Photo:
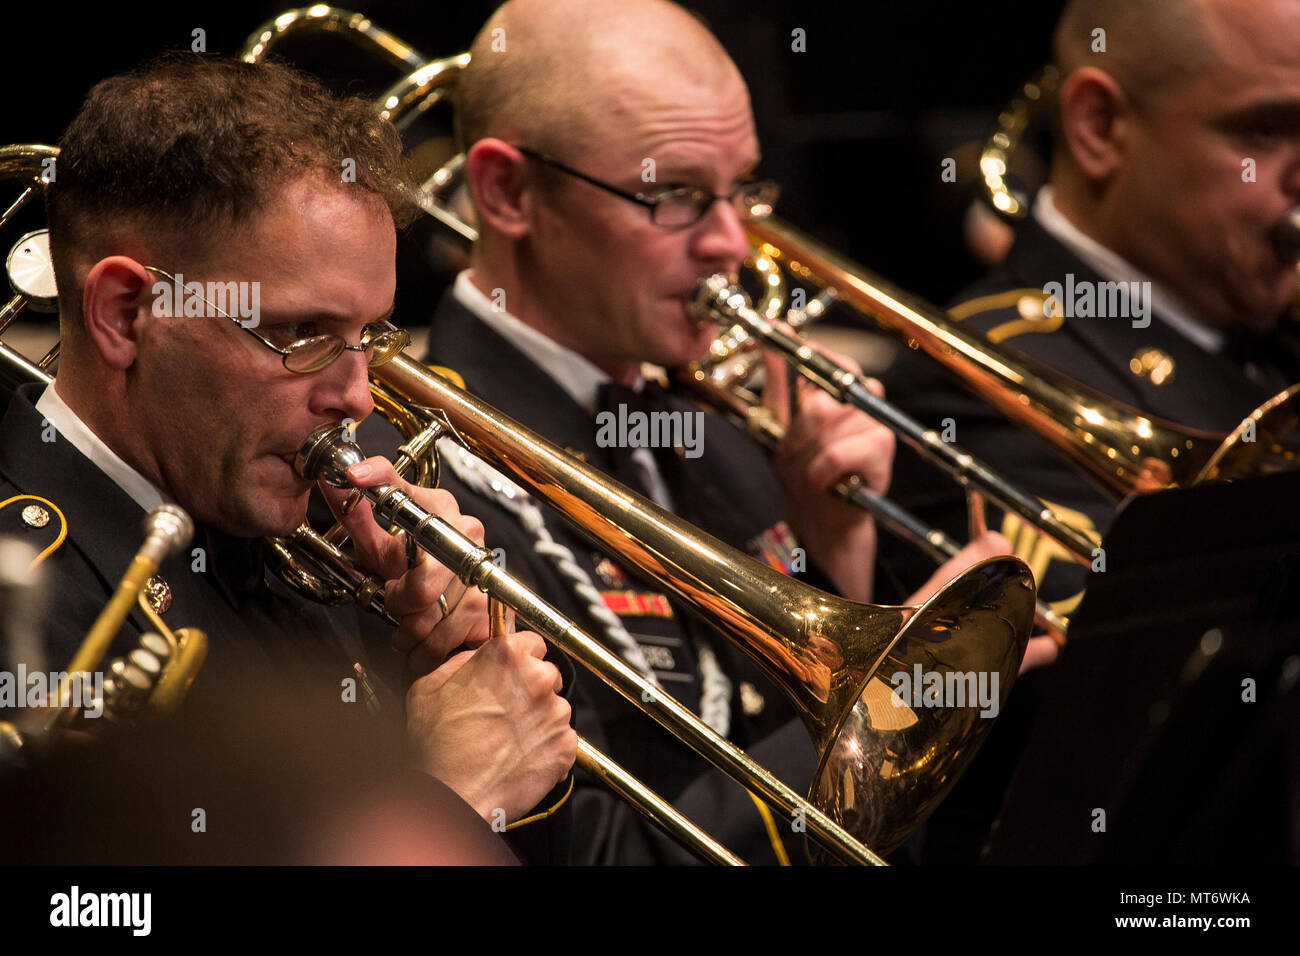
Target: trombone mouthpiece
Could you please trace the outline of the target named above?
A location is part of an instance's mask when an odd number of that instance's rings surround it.
[[[692,309],[692,313],[697,323],[702,326],[708,324],[729,325],[734,321],[729,313],[729,309],[748,304],[747,297],[731,277],[721,273],[718,273],[701,279],[698,283]]]
[[[295,456],[294,467],[299,476],[307,480],[323,480],[332,487],[347,488],[353,487],[346,474],[348,468],[364,459],[364,455],[359,447],[347,437],[347,427],[341,424],[320,426],[305,440]]]

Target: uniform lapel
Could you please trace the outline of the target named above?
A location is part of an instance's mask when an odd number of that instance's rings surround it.
[[[1195,427],[1223,430],[1235,427],[1241,417],[1273,394],[1250,379],[1230,358],[1206,352],[1174,330],[1154,313],[1147,328],[1135,328],[1131,319],[1123,317],[1070,317],[1068,313],[1058,334],[1066,334],[1107,372],[1101,379],[1084,383],[1152,414]],[[1073,274],[1076,287],[1082,282],[1099,283],[1106,281],[1032,219],[1025,223],[1005,263],[1015,282],[1027,288],[1043,289],[1048,283],[1065,283],[1067,275]],[[1174,363],[1174,377],[1160,385],[1134,372],[1130,364],[1136,356],[1148,349],[1158,349]],[[1030,340],[1023,338],[1010,343],[1033,354]],[[1072,369],[1063,367],[1059,370],[1070,376]]]

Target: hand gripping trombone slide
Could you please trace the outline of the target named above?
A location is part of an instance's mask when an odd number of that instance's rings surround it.
[[[806,815],[810,829],[822,830],[828,845],[844,862],[884,865],[882,860],[696,717],[591,638],[566,617],[493,562],[492,552],[480,547],[436,515],[431,514],[395,484],[359,489],[372,506],[377,517],[405,531],[419,546],[456,573],[468,585],[478,587],[493,598],[493,633],[502,630],[501,604],[510,607],[556,645],[591,668],[595,664],[614,677],[611,686],[746,787],[758,785],[789,812],[798,808]],[[583,739],[579,746],[579,762],[589,771],[620,791],[643,791],[658,802],[663,818],[656,821],[681,838],[686,830],[694,836],[689,845],[711,862],[743,865],[741,861],[701,831]],[[295,459],[295,469],[305,478],[349,489],[353,487],[346,475],[347,468],[365,458],[358,446],[347,440],[345,425],[319,427],[304,443]]]

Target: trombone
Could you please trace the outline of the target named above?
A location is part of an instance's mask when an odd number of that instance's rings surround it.
[[[723,414],[770,452],[775,452],[784,438],[785,428],[744,383],[754,370],[757,356],[757,346],[739,326],[734,326],[714,341],[709,359],[678,369],[674,383],[699,402]],[[960,553],[961,545],[939,528],[927,525],[916,516],[889,498],[874,491],[856,475],[849,475],[836,483],[830,491],[848,504],[869,512],[885,527],[941,564]],[[1064,643],[1068,622],[1041,599],[1036,599],[1034,624],[1060,644]],[[774,314],[782,301],[779,295],[774,304],[767,296],[756,308],[767,314]],[[812,308],[799,310],[805,322],[820,313],[822,307]],[[769,265],[751,261],[747,262],[762,274]],[[804,323],[797,320],[790,325],[796,328]]]
[[[989,559],[958,578],[921,607],[864,607],[818,592],[712,539],[605,478],[403,355],[374,372],[377,404],[408,429],[428,419],[423,407],[439,407],[455,430],[493,464],[515,475],[645,572],[659,578],[755,656],[784,684],[819,746],[822,756],[810,799],[802,798],[692,714],[506,576],[482,550],[450,537],[437,545],[465,580],[486,587],[623,694],[747,788],[761,793],[801,823],[811,839],[842,862],[882,863],[868,844],[888,853],[935,808],[967,764],[991,724],[974,707],[936,708],[906,706],[893,692],[891,673],[984,674],[995,680],[997,706],[1005,701],[1027,643],[1034,590],[1028,569],[1016,558]],[[336,544],[317,550],[311,568],[335,562],[333,584],[318,593],[329,596],[367,586],[354,570],[346,571]],[[401,512],[417,540],[427,545],[436,523],[408,507]],[[721,859],[720,852],[681,826],[673,833],[706,858]],[[619,776],[615,764],[589,752],[583,758],[605,781]],[[412,436],[401,457],[414,459],[438,438]],[[21,376],[49,382],[48,373],[16,364]],[[654,800],[644,795],[634,801],[643,813],[654,814]],[[632,791],[629,779],[615,779],[616,790]]]
[[[866,656],[872,663],[847,680],[809,661],[825,653],[826,610],[836,611],[847,625],[848,608],[826,608],[827,595],[790,594],[790,581],[779,574],[780,586],[766,576],[770,570],[731,550],[685,526],[675,528],[667,540],[663,536],[672,517],[609,482],[597,472],[574,470],[574,463],[543,440],[503,418],[403,356],[374,372],[376,398],[387,392],[390,405],[414,404],[437,407],[474,450],[561,508],[587,532],[648,573],[662,579],[685,600],[717,622],[789,686],[793,671],[802,683],[789,687],[823,752],[818,786],[847,805],[864,826],[876,826],[868,842],[888,847],[900,828],[865,818],[882,815],[863,806],[866,790],[858,783],[846,798],[833,776],[850,767],[832,759],[835,746],[861,751],[861,745],[842,736],[846,707],[854,707],[850,721],[869,727],[873,718],[858,711],[871,694],[879,704],[879,688],[861,684],[862,675],[875,674],[893,642],[897,644],[912,610],[876,630],[876,643],[868,643]],[[254,31],[241,54],[254,63],[279,39],[292,32],[340,32],[354,41],[366,44],[409,73],[377,99],[376,108],[399,127],[442,97],[468,59],[465,55],[424,62],[406,45],[358,14],[323,6],[288,11]],[[475,231],[439,203],[435,194],[449,182],[461,160],[457,156],[440,169],[413,198],[426,211],[466,239],[475,239]],[[761,608],[754,613],[736,605],[737,595],[756,599]],[[907,829],[920,821],[937,800],[925,799]],[[1001,595],[1033,590],[1024,579]],[[1017,633],[1014,668],[1028,636]],[[754,580],[731,582],[739,564],[742,578],[763,579],[766,592]],[[931,746],[918,766],[936,763]],[[840,685],[839,707],[832,707],[833,685]],[[891,777],[906,776],[893,767],[897,755],[889,757]],[[837,649],[835,656],[849,663],[853,657]],[[776,593],[786,599],[784,609],[772,598]],[[982,587],[1003,588],[988,578]],[[805,615],[782,613],[795,608],[807,611]],[[772,799],[770,788],[757,787]],[[862,630],[855,622],[847,630]]]
[[[801,279],[834,292],[837,298],[925,352],[958,378],[974,393],[1055,448],[1113,498],[1208,480],[1294,469],[1300,459],[1300,413],[1294,401],[1300,385],[1291,386],[1244,417],[1240,425],[1227,435],[1194,429],[1150,415],[1101,394],[1025,356],[998,349],[980,335],[962,327],[933,306],[904,292],[777,218],[747,224],[747,231],[758,250]],[[808,375],[829,376],[830,387],[838,389],[833,370],[809,368]]]
[[[810,588],[707,535],[600,473],[403,354],[371,372],[381,389],[416,407],[435,408],[468,449],[549,502],[591,537],[667,587],[761,665],[785,690],[809,729],[821,757],[808,802],[798,798],[700,720],[588,637],[572,648],[576,660],[730,776],[806,822],[808,833],[842,859],[876,862],[829,840],[821,808],[861,841],[888,853],[935,808],[967,763],[987,729],[971,711],[900,708],[888,675],[914,671],[995,674],[1003,696],[1015,677],[1031,627],[1034,590],[1028,569],[1016,558],[991,558],[962,574],[920,608],[862,606]],[[560,646],[575,643],[573,626],[546,608],[506,602]],[[499,573],[481,554],[471,564],[450,565],[469,584]]]
[[[940,439],[938,434],[870,392],[861,376],[808,346],[800,337],[751,308],[744,293],[725,276],[716,275],[701,281],[696,300],[696,313],[727,325],[736,324],[768,347],[785,356],[799,374],[843,403],[851,404],[886,425],[924,457],[948,471],[961,485],[974,488],[1021,516],[1067,548],[1081,563],[1091,563],[1093,544],[1086,536],[1058,519],[1043,503],[1012,486],[981,461]]]
[[[207,655],[207,634],[194,627],[173,632],[144,597],[151,578],[164,559],[183,550],[193,536],[193,521],[181,507],[165,503],[146,514],[143,524],[144,540],[107,605],[100,613],[68,668],[70,678],[92,671],[103,658],[133,605],[137,605],[157,631],[143,634],[139,646],[126,657],[113,660],[104,687],[104,711],[120,721],[136,715],[172,714],[189,688]],[[75,708],[63,704],[67,681],[60,689],[60,699],[45,720],[45,731],[67,726],[75,714]]]

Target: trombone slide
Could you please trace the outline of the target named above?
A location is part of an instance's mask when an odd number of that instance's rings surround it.
[[[703,281],[697,304],[706,313],[739,323],[766,345],[786,357],[800,375],[844,403],[851,404],[880,421],[921,454],[944,469],[964,487],[973,487],[1061,543],[1079,563],[1091,564],[1094,545],[1086,536],[1058,519],[1042,502],[1015,487],[978,459],[941,440],[937,434],[869,390],[860,376],[808,346],[803,340],[749,308],[741,291],[737,290],[725,276],[715,276]]]
[[[758,790],[788,813],[803,815],[809,832],[844,862],[884,866],[884,861],[835,822],[720,735],[677,700],[663,692],[494,562],[492,552],[480,547],[437,516],[429,513],[397,486],[383,485],[360,489],[378,517],[407,532],[417,544],[459,576],[468,585],[475,586],[515,611],[526,621],[643,712],[744,787]],[[296,457],[295,468],[306,479],[322,479],[338,487],[353,488],[346,476],[347,467],[363,459],[359,449],[345,438],[343,425],[319,427],[306,441]],[[410,361],[400,357],[393,362]]]
[[[580,736],[577,749],[576,764],[634,807],[646,818],[693,851],[706,862],[716,865],[745,866],[745,862],[733,854],[624,768]],[[493,597],[489,603],[491,638],[499,637],[508,630],[504,605]]]

